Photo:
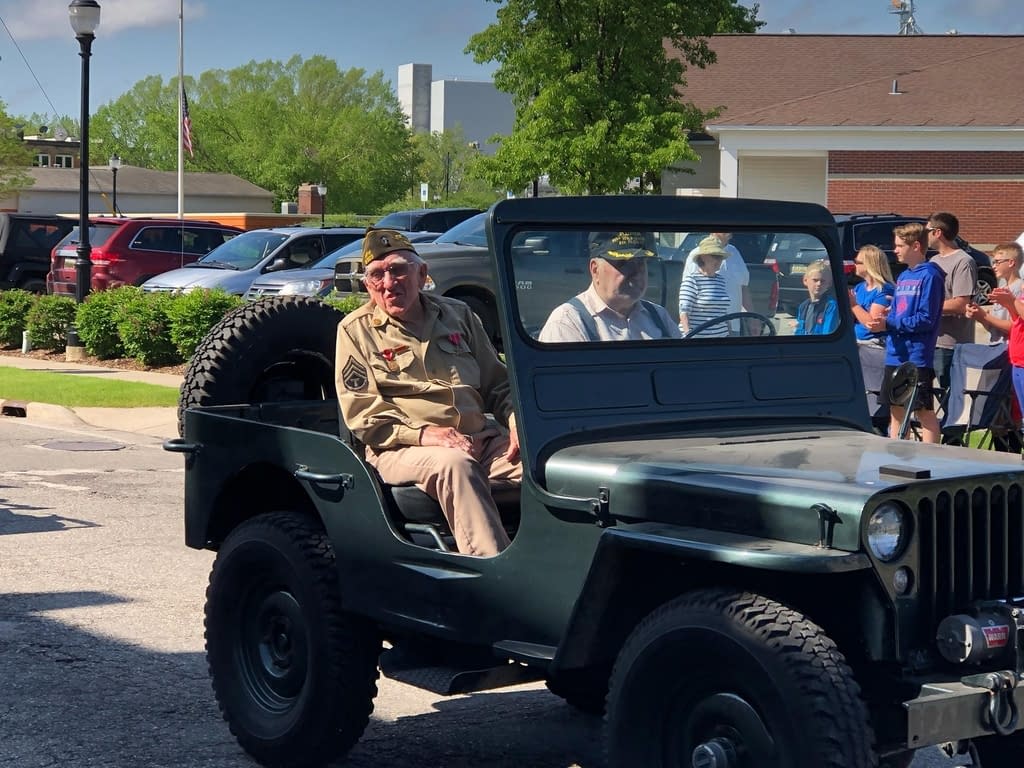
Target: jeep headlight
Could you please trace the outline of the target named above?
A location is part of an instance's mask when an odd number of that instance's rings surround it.
[[[890,501],[882,504],[875,510],[868,521],[867,532],[867,543],[873,555],[883,562],[890,562],[900,556],[904,551],[909,535],[909,522],[908,517],[903,508],[898,504]]]

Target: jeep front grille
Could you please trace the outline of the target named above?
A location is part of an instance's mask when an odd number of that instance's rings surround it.
[[[975,600],[998,599],[1024,595],[1024,500],[1021,484],[1009,483],[939,492],[934,498],[922,499],[918,504],[918,516],[920,551],[920,576],[919,591],[933,627],[945,616],[962,611]]]

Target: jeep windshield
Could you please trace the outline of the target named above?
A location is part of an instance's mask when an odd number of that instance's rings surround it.
[[[848,313],[840,311],[839,302],[849,302],[844,272],[829,261],[827,246],[813,234],[775,230],[737,231],[720,240],[710,234],[633,228],[629,232],[532,228],[514,233],[510,249],[511,267],[521,333],[538,343],[565,343],[575,341],[625,341],[645,344],[670,338],[669,343],[686,345],[747,343],[753,338],[793,337],[794,342],[813,342],[815,337],[847,334]],[[747,311],[743,303],[750,270],[783,250],[805,256],[799,266],[805,285],[804,301],[790,313],[767,315]],[[610,237],[623,243],[601,249],[599,242]]]
[[[278,249],[288,238],[288,234],[255,230],[239,234],[211,251],[196,262],[184,266],[188,268],[246,270],[255,266],[268,255]]]

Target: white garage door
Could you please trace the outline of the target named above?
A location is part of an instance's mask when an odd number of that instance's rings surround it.
[[[827,157],[741,157],[739,159],[739,197],[774,199],[827,204]]]

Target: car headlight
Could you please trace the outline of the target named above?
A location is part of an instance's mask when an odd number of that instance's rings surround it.
[[[281,295],[316,295],[326,287],[333,283],[333,277],[328,280],[321,280],[315,279],[285,283],[280,292]]]
[[[420,289],[423,291],[432,291],[436,289],[436,284],[433,280],[428,274],[425,280],[424,286]]]
[[[867,532],[867,543],[873,555],[883,562],[889,562],[894,560],[902,554],[909,538],[909,517],[901,506],[894,502],[884,502],[873,513],[868,521]]]

